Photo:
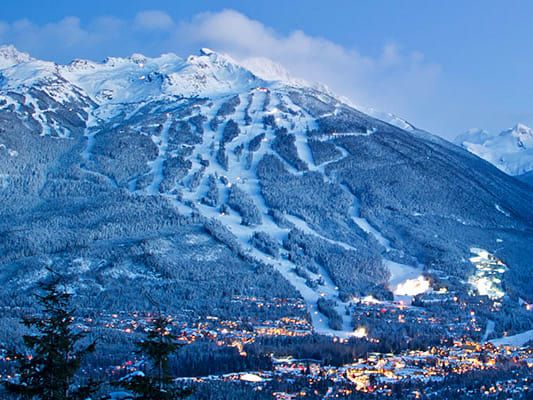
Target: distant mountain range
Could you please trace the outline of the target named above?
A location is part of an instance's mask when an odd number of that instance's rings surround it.
[[[533,129],[530,128],[523,124],[518,124],[514,127],[503,131],[497,135],[489,134],[486,130],[474,129],[470,130],[458,136],[454,142],[480,157],[493,164],[501,170],[520,179],[533,183]]]
[[[236,296],[303,299],[316,332],[352,335],[353,328],[349,310],[352,299],[370,296],[385,301],[421,294],[439,286],[464,296],[495,295],[504,305],[502,316],[515,315],[525,329],[533,326],[533,317],[519,314],[520,301],[533,302],[533,254],[533,190],[475,156],[390,114],[380,114],[380,119],[357,110],[322,88],[291,79],[276,66],[248,69],[228,57],[206,49],[185,59],[169,53],[154,59],[139,55],[96,62],[78,59],[66,66],[35,59],[10,47],[0,48],[0,263],[1,301],[10,306],[29,303],[27,292],[53,268],[66,276],[82,307],[137,310],[151,307],[147,297],[173,310],[223,317],[253,312],[230,301]],[[461,141],[469,150],[505,148],[493,161],[512,175],[527,172],[533,158],[514,158],[514,154],[531,151],[531,131],[522,126],[492,139],[480,133],[474,142]],[[487,278],[474,259],[492,265],[507,265],[496,279]],[[264,309],[255,311],[268,319],[280,310]]]

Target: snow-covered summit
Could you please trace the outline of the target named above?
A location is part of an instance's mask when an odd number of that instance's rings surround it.
[[[506,137],[510,136],[516,139],[516,143],[518,147],[529,148],[533,146],[533,130],[524,124],[518,123],[514,128],[501,132],[499,136],[502,136]]]
[[[30,61],[32,58],[26,53],[18,51],[14,46],[10,45],[0,46],[0,69],[6,68],[21,63]]]
[[[2,85],[6,88],[16,88],[59,79],[79,88],[89,97],[99,104],[110,102],[114,104],[136,102],[155,97],[184,96],[192,96],[209,97],[231,93],[237,93],[255,86],[266,86],[265,80],[258,77],[252,72],[228,56],[208,49],[201,49],[199,55],[193,55],[185,59],[171,53],[152,58],[139,54],[134,54],[129,57],[108,57],[102,62],[77,59],[66,65],[61,65],[50,62],[33,59],[28,54],[19,52],[12,46],[0,47],[0,70],[4,78]]]
[[[533,170],[533,130],[524,124],[518,123],[517,125],[496,135],[491,135],[487,131],[476,129],[471,130],[457,137],[456,143],[464,148],[498,167],[501,170],[511,175],[520,175]]]
[[[282,86],[303,89],[310,89],[323,93],[338,102],[354,106],[349,100],[338,96],[322,84],[309,82],[295,77],[281,65],[272,60],[262,57],[250,58],[238,61],[229,56],[207,48],[200,48],[198,55],[191,55],[184,59],[173,53],[166,53],[154,58],[136,53],[128,57],[108,57],[100,62],[82,59],[76,59],[66,65],[36,59],[12,46],[0,47],[0,72],[2,76],[1,88],[24,92],[37,85],[43,87],[46,93],[63,105],[66,99],[72,100],[76,93],[100,105],[108,105],[116,109],[119,104],[138,103],[151,100],[171,100],[177,97],[193,97],[214,98],[241,93],[256,88],[273,88]],[[355,106],[371,115],[403,129],[414,130],[412,125],[397,116]]]
[[[201,48],[200,50],[200,54],[203,55],[208,56],[214,53],[214,51],[208,48]]]
[[[56,80],[57,76],[57,65],[52,62],[35,59],[28,54],[20,51],[11,45],[0,46],[0,73],[3,78],[1,85],[1,89],[12,89],[20,87],[30,87],[34,84],[39,82]]]

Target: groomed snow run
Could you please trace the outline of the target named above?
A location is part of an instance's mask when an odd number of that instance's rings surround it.
[[[533,340],[533,329],[515,335],[503,337],[489,341],[491,343],[496,346],[507,346],[520,347],[524,345],[528,342]]]

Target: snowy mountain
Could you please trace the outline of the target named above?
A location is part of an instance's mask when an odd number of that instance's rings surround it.
[[[493,164],[504,172],[514,176],[518,176],[533,171],[533,129],[518,123],[515,127],[504,131],[497,135],[490,135],[487,131],[473,129],[457,137],[455,141],[458,145],[462,146],[467,150]]]
[[[451,291],[501,297],[512,309],[519,299],[533,300],[531,246],[533,238],[533,192],[478,158],[391,115],[383,114],[387,122],[359,111],[323,89],[289,77],[272,63],[256,74],[226,56],[207,49],[185,59],[169,53],[153,59],[137,54],[127,58],[109,58],[100,63],[80,59],[64,66],[35,59],[10,47],[0,48],[0,238],[0,278],[5,302],[16,305],[27,301],[25,291],[48,274],[51,267],[69,277],[83,307],[146,308],[146,290],[159,303],[207,316],[250,313],[230,300],[235,296],[302,299],[317,332],[351,335],[354,329],[347,308],[355,298],[370,296],[383,301],[410,298],[444,284]],[[507,269],[499,281],[489,282],[472,259],[472,249],[491,259],[505,260]],[[268,317],[279,311],[261,310]]]

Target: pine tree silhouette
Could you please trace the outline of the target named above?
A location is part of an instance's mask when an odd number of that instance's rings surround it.
[[[94,381],[90,380],[88,384],[83,386],[76,385],[74,381],[84,357],[95,350],[95,341],[82,347],[78,342],[85,337],[87,333],[75,331],[72,327],[74,310],[71,306],[71,296],[60,282],[59,277],[51,281],[40,285],[40,294],[36,295],[37,300],[42,309],[42,314],[23,318],[23,324],[31,330],[37,332],[23,336],[23,341],[27,349],[24,353],[12,352],[11,356],[17,361],[15,369],[16,380],[3,381],[7,391],[27,399],[58,400],[84,400],[97,390],[98,386]]]
[[[122,379],[118,385],[134,393],[137,399],[148,400],[168,400],[187,397],[191,392],[190,390],[177,388],[173,385],[173,378],[170,372],[169,363],[169,357],[178,350],[180,346],[177,341],[177,337],[170,331],[171,321],[171,317],[165,317],[160,313],[151,322],[145,339],[137,343],[138,348],[137,353],[144,356],[148,359],[149,363],[146,373],[137,374],[133,374]]]

